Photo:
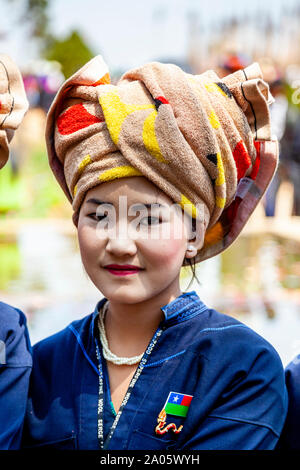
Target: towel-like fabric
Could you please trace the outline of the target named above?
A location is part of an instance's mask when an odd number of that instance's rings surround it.
[[[9,154],[9,144],[14,134],[14,132],[20,124],[28,107],[28,103],[25,92],[22,78],[18,68],[9,56],[0,54],[0,169],[6,164]]]
[[[98,184],[118,178],[141,175],[147,178],[190,214],[194,218],[201,217],[205,219],[206,232],[204,244],[196,256],[196,263],[224,250],[237,236],[258,203],[270,182],[278,164],[278,146],[270,144],[265,153],[265,142],[271,139],[268,105],[272,100],[268,86],[262,79],[260,68],[256,63],[221,80],[212,70],[199,75],[187,74],[175,65],[154,62],[126,72],[115,86],[110,84],[109,71],[101,56],[97,56],[65,82],[56,95],[47,117],[46,138],[50,167],[74,208],[73,221],[77,226],[80,207],[87,191]]]

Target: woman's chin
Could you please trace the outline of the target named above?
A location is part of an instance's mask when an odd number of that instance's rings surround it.
[[[103,288],[103,286],[99,289],[105,298],[106,298],[112,302],[122,303],[127,304],[133,304],[141,302],[145,300],[148,297],[137,290],[136,286],[132,288],[128,286],[121,286],[114,288]]]

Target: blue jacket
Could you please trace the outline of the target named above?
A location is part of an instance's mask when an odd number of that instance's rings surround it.
[[[31,350],[25,316],[21,311],[5,303],[0,302],[0,450],[17,449],[20,447],[23,424],[25,415],[30,375],[32,364]]]
[[[289,398],[288,411],[286,421],[278,446],[281,449],[300,450],[300,354],[286,367],[286,384]]]
[[[111,402],[106,368],[98,338],[97,321],[98,308],[107,300],[103,298],[96,306],[94,313],[74,322],[62,331],[36,344],[33,349],[33,368],[24,434],[24,447],[33,447],[67,449],[99,449],[98,433],[99,377],[103,378],[104,398],[102,423],[105,449],[129,450],[188,449],[273,449],[276,445],[286,417],[287,402],[283,368],[279,356],[270,344],[248,327],[234,319],[209,308],[201,301],[195,291],[183,294],[162,308],[164,318],[146,351],[137,372],[138,377],[121,414],[117,418],[117,425],[111,437],[110,430],[115,417]],[[165,425],[173,423],[173,427],[184,426],[177,435],[171,429],[160,436],[155,433],[159,413],[164,407],[171,391],[176,398],[188,395],[193,397],[189,407],[178,406],[187,410],[186,417],[167,414]]]

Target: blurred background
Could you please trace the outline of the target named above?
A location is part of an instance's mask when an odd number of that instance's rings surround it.
[[[46,112],[57,90],[64,80],[95,55],[101,54],[109,66],[112,80],[117,80],[127,69],[153,60],[176,63],[188,72],[197,73],[213,68],[221,77],[255,62],[259,62],[276,100],[271,106],[272,129],[280,142],[280,163],[276,174],[265,196],[237,241],[224,253],[199,265],[196,272],[200,283],[194,282],[188,289],[194,289],[207,304],[246,323],[273,344],[285,365],[300,351],[300,1],[282,0],[241,2],[236,0],[219,1],[175,0],[111,0],[107,2],[99,0],[0,0],[0,51],[10,55],[21,69],[30,108],[12,143],[9,163],[0,171],[0,299],[25,311],[33,343],[63,328],[72,320],[90,314],[102,295],[89,280],[82,267],[70,206],[48,167],[44,138]],[[192,273],[187,268],[182,270],[182,291],[187,288]]]

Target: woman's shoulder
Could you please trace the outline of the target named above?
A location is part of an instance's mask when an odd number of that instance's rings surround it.
[[[82,318],[74,321],[61,330],[37,342],[33,347],[33,355],[34,359],[41,358],[50,359],[50,355],[54,357],[68,354],[68,350],[72,355],[72,351],[82,342],[88,341],[93,314],[91,313]]]
[[[204,334],[212,335],[224,339],[232,337],[240,337],[241,341],[250,340],[250,338],[261,344],[267,344],[271,346],[262,336],[245,323],[232,316],[231,316],[213,308],[207,306],[206,310],[195,318],[195,325],[198,324],[198,328],[195,330],[200,337]]]
[[[244,323],[229,315],[220,312],[213,308],[207,308],[207,310],[197,317],[191,320],[194,324],[191,329],[193,332],[193,342],[196,347],[197,343],[203,352],[204,343],[209,356],[225,356],[232,362],[242,363],[255,361],[258,357],[267,359],[277,366],[283,372],[283,366],[279,355],[273,346],[257,332]]]
[[[23,312],[19,309],[15,307],[4,302],[0,302],[0,335],[1,339],[8,335],[13,334],[19,330],[25,331],[26,327],[26,318]]]
[[[0,302],[0,352],[1,356],[0,360],[0,364],[8,366],[23,367],[32,366],[31,353],[31,348],[26,318],[25,314],[19,309],[13,306],[3,302]]]

